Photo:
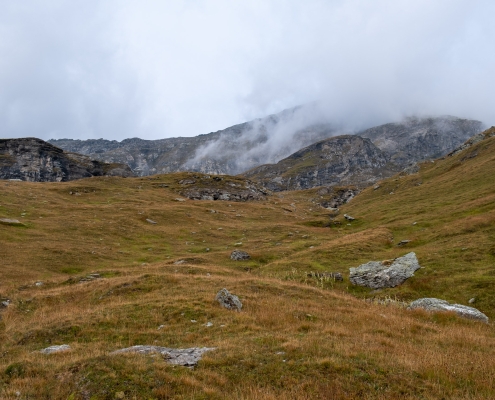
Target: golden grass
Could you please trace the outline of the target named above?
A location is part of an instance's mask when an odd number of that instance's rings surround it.
[[[317,190],[274,194],[265,201],[246,203],[179,200],[180,180],[193,174],[184,173],[132,179],[94,178],[68,183],[0,182],[0,217],[20,219],[26,227],[0,225],[0,297],[12,299],[12,305],[0,313],[0,398],[93,399],[135,398],[238,399],[391,399],[484,399],[495,398],[494,331],[491,325],[458,319],[455,315],[405,311],[400,302],[426,296],[443,298],[463,304],[475,296],[475,307],[495,318],[495,277],[493,273],[495,228],[494,137],[469,149],[479,154],[463,161],[463,154],[421,166],[419,174],[394,177],[380,183],[380,189],[367,189],[340,210],[358,219],[349,224],[339,215],[331,225],[329,212],[317,206]],[[349,285],[348,268],[370,260],[390,259],[415,250],[423,268],[400,287],[374,292]],[[180,348],[202,346],[215,347],[194,370],[168,365],[159,357],[127,355],[110,356],[112,350],[137,344],[146,344]],[[223,286],[239,296],[245,305],[240,313],[221,309],[213,297]],[[307,277],[310,271],[342,271],[345,282]],[[48,356],[35,352],[51,344],[69,344],[73,350]],[[250,261],[234,262],[228,257],[238,247],[253,255]],[[90,272],[99,272],[103,278],[83,283],[76,283]],[[399,302],[362,301],[392,297]],[[403,248],[395,246],[402,239],[413,240]]]

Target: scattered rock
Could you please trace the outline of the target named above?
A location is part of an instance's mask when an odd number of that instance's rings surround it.
[[[410,165],[404,169],[401,173],[401,175],[410,175],[418,173],[420,169],[418,165],[419,164],[413,163],[415,164]]]
[[[175,201],[182,202],[186,201],[185,200],[184,198],[175,198]]]
[[[350,281],[355,285],[368,287],[374,289],[378,289],[398,286],[413,275],[416,270],[420,268],[415,252],[411,252],[402,257],[386,262],[371,261],[356,268],[350,268]]]
[[[0,219],[0,223],[6,225],[20,226],[24,226],[24,224],[18,220],[17,219],[1,218]]]
[[[170,348],[156,346],[142,345],[138,345],[118,350],[109,354],[113,355],[129,353],[148,354],[160,354],[169,364],[178,365],[189,367],[195,367],[204,353],[210,351],[217,349],[215,348],[209,348],[205,347],[201,348],[174,349]]]
[[[50,354],[65,351],[67,351],[71,349],[69,345],[64,345],[56,345],[45,348],[39,351],[40,353],[45,354]]]
[[[411,240],[401,240],[398,244],[397,242],[397,246],[403,246],[411,242]]]
[[[344,213],[344,218],[349,221],[353,221],[356,219],[351,216],[346,214],[345,214]]]
[[[92,273],[82,277],[72,277],[67,280],[66,283],[72,284],[77,283],[90,282],[96,279],[100,279],[101,277],[102,276],[98,273]]]
[[[180,265],[186,263],[186,260],[180,259],[182,260],[178,260],[174,262],[174,265]]]
[[[215,300],[219,302],[221,306],[228,309],[233,310],[241,311],[242,305],[241,301],[239,299],[236,295],[231,294],[227,289],[223,288],[217,294],[215,298]]]
[[[424,309],[428,311],[451,311],[455,312],[459,316],[465,318],[477,320],[487,323],[489,320],[487,316],[475,308],[458,304],[451,304],[444,300],[433,298],[422,298],[412,302],[408,308],[410,310],[420,308]]]
[[[35,281],[35,286],[38,287],[40,287],[44,285],[44,283],[40,281],[36,282]]]
[[[213,323],[211,322],[206,322],[208,323],[204,324],[205,327],[209,327],[213,326]]]
[[[151,224],[157,224],[157,222],[153,220],[149,219],[146,219],[146,223],[147,222]]]
[[[0,308],[6,308],[10,305],[11,301],[8,299],[2,299],[2,301],[0,303]]]
[[[156,329],[159,330],[160,330],[164,328],[165,326],[166,325],[161,325]]]
[[[337,272],[311,272],[307,274],[308,277],[328,279],[332,279],[336,281],[343,281],[343,277],[341,273]]]
[[[474,298],[470,298],[472,299],[469,299],[468,303],[471,304],[475,303],[476,299]]]
[[[373,189],[376,190],[380,188],[381,186],[378,184],[377,184],[373,186]]]
[[[246,260],[250,259],[250,255],[246,252],[241,250],[234,250],[231,254],[230,258],[233,260],[237,261],[242,260]]]

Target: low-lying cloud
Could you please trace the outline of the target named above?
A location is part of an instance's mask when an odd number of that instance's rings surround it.
[[[399,119],[404,115],[447,114],[478,119],[494,125],[493,108],[495,57],[493,50],[495,3],[490,0],[403,0],[351,0],[309,1],[261,0],[234,2],[223,0],[203,0],[179,2],[112,0],[90,0],[83,2],[60,0],[39,1],[28,0],[20,2],[3,2],[0,6],[0,119],[3,137],[35,136],[42,138],[101,138],[121,140],[130,137],[149,139],[203,134],[316,100],[323,104],[326,122],[355,129]],[[266,139],[266,152],[276,154],[295,128],[281,126],[272,132],[278,139]],[[257,155],[247,150],[246,160]]]

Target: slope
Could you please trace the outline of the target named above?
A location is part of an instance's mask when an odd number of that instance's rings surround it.
[[[421,165],[418,174],[394,176],[379,183],[378,189],[368,188],[335,213],[317,206],[339,193],[320,189],[276,193],[252,202],[183,199],[184,181],[208,179],[201,174],[185,173],[139,178],[98,177],[63,183],[1,182],[0,218],[18,218],[24,225],[0,225],[2,268],[0,272],[0,297],[11,301],[1,312],[0,398],[88,399],[144,398],[347,399],[417,399],[487,399],[495,397],[495,333],[492,326],[448,315],[405,311],[397,300],[382,304],[386,299],[409,300],[426,295],[466,304],[468,298],[476,297],[475,306],[494,319],[493,270],[495,137],[488,137],[455,155]],[[347,268],[371,260],[388,259],[415,250],[423,268],[400,287],[372,293],[348,284]],[[159,357],[109,355],[112,350],[140,343],[179,348],[215,346],[194,369],[172,366]],[[239,314],[220,308],[213,298],[223,286],[239,296],[245,305]],[[344,282],[308,277],[309,272],[339,271],[344,274]],[[70,344],[71,351],[46,356],[36,351],[51,344]],[[233,249],[244,249],[252,255],[249,261],[232,261],[229,256]],[[232,177],[222,182],[242,185],[245,180]],[[401,239],[412,239],[405,249],[395,246]],[[357,219],[348,223],[341,215],[347,213]]]

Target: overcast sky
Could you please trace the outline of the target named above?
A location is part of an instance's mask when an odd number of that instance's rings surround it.
[[[320,100],[329,120],[360,127],[395,120],[404,115],[421,114],[448,114],[481,120],[495,126],[495,0],[261,0],[138,0],[24,0],[20,1],[0,0],[0,137],[79,138],[123,139],[133,137],[152,139],[203,134],[300,104]]]

